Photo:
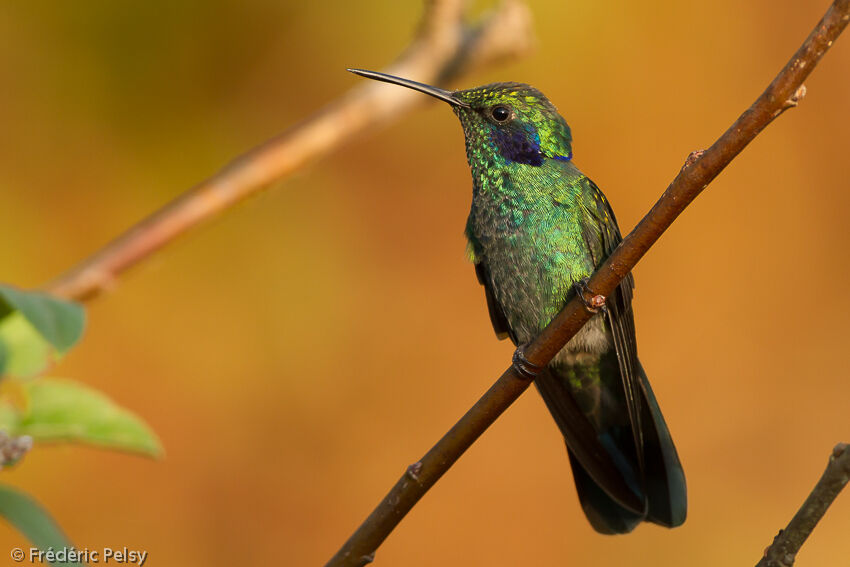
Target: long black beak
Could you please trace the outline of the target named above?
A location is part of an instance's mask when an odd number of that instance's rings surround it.
[[[444,101],[452,105],[462,107],[469,107],[469,105],[455,97],[453,92],[425,84],[410,80],[378,72],[360,69],[354,69],[350,68],[346,70],[361,76],[380,81],[398,85],[422,92],[429,95]]]

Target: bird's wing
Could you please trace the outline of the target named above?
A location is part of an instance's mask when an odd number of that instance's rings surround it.
[[[480,261],[474,265],[479,283],[484,287],[485,291],[486,300],[490,317],[495,333],[500,340],[510,337],[512,341],[516,344],[516,340],[509,327],[508,321],[501,307],[496,300],[491,287],[488,269],[484,261]]]
[[[507,319],[493,292],[488,266],[482,253],[481,246],[473,235],[471,221],[468,221],[465,232],[468,242],[467,252],[469,259],[474,263],[477,279],[484,288],[488,310],[493,328],[499,340],[510,338],[517,345],[516,337],[511,330]]]
[[[638,452],[638,462],[642,463],[643,431],[641,424],[641,400],[640,367],[637,355],[636,336],[631,300],[633,296],[634,282],[633,276],[630,272],[621,282],[612,295],[606,298],[607,320],[611,330],[620,370],[628,412],[633,431],[635,444]],[[591,200],[587,209],[594,222],[586,223],[584,236],[593,257],[593,264],[598,267],[614,250],[622,240],[615,216],[607,200],[599,188],[587,176],[582,176],[583,195]]]

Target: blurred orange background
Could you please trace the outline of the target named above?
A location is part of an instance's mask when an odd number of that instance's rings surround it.
[[[333,554],[405,469],[436,441],[507,366],[513,347],[495,339],[462,236],[471,188],[459,124],[446,107],[433,103],[351,144],[175,244],[121,279],[114,291],[90,304],[89,330],[82,343],[52,373],[91,383],[148,420],[163,440],[168,456],[161,462],[77,446],[40,446],[2,480],[28,490],[51,510],[79,548],[127,547],[149,551],[148,565],[321,565]],[[686,468],[690,499],[689,520],[676,531],[644,525],[625,538],[597,536],[580,512],[560,436],[536,392],[527,392],[432,490],[378,551],[376,565],[752,565],[796,510],[821,473],[833,444],[850,439],[846,358],[850,310],[847,149],[850,145],[850,38],[840,39],[810,78],[805,102],[770,126],[680,219],[636,269],[639,349]],[[380,2],[149,1],[31,2],[0,5],[0,180],[4,281],[34,287],[55,276],[246,149],[303,119],[359,82],[344,67],[382,68],[406,46],[421,14],[420,3]],[[455,88],[508,79],[532,83],[554,100],[574,131],[576,163],[605,190],[626,233],[652,205],[692,150],[707,147],[753,101],[802,42],[829,3],[781,0],[627,3],[531,1],[539,46],[530,57],[465,77]],[[802,551],[800,565],[843,565],[850,522],[850,494],[842,495]],[[0,526],[0,557],[25,540],[5,524]]]

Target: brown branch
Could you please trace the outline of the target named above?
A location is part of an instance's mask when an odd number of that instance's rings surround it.
[[[850,0],[836,0],[800,48],[764,92],[708,150],[690,155],[685,165],[652,209],[589,280],[589,287],[594,293],[608,296],[677,217],[758,133],[783,111],[796,105],[804,92],[802,83],[850,21]],[[377,548],[413,506],[465,451],[532,383],[510,366],[484,395],[419,462],[413,464],[325,567],[361,566],[371,561]],[[545,366],[591,316],[579,300],[573,299],[525,350],[527,360],[538,366]]]
[[[850,446],[842,443],[834,448],[825,471],[801,507],[785,529],[780,531],[756,567],[791,567],[801,547],[838,495],[850,479]]]
[[[88,299],[113,286],[116,277],[190,229],[290,174],[309,161],[328,153],[372,126],[389,121],[425,100],[402,89],[385,89],[375,84],[361,83],[356,88],[312,117],[233,160],[219,172],[132,227],[99,251],[47,284],[44,290],[61,297],[80,300]],[[461,73],[527,51],[533,43],[529,12],[521,0],[504,0],[477,24],[469,25],[464,20],[465,0],[427,0],[423,19],[414,41],[386,72],[439,84],[451,80]]]

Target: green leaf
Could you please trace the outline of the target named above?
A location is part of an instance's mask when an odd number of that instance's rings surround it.
[[[13,311],[19,311],[47,341],[61,353],[67,352],[81,337],[85,326],[85,311],[82,306],[76,303],[58,299],[44,293],[35,291],[23,291],[7,285],[0,285],[0,317],[7,315]]]
[[[0,347],[4,352],[4,362],[0,371],[5,374],[22,377],[30,377],[38,374],[45,370],[53,357],[54,350],[51,345],[24,316],[21,312],[14,311],[0,320]]]
[[[41,550],[52,548],[55,553],[63,549],[70,550],[73,546],[47,511],[28,495],[5,485],[0,485],[0,514],[33,543],[37,547]],[[81,563],[73,562],[51,563],[51,565],[57,565],[82,567]],[[29,553],[28,549],[22,549],[24,560],[18,563],[29,562]]]
[[[21,386],[28,400],[28,410],[16,409],[10,402],[0,407],[0,429],[6,429],[11,436],[30,435],[36,441],[59,442],[79,442],[156,457],[162,456],[163,450],[159,440],[147,424],[133,413],[119,406],[104,394],[83,384],[71,380],[52,378],[41,378],[37,380],[22,383]]]
[[[7,365],[8,357],[8,349],[5,343],[0,339],[0,375],[1,377],[4,373]],[[0,325],[2,325],[2,320],[0,320]]]

